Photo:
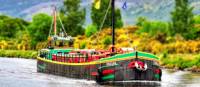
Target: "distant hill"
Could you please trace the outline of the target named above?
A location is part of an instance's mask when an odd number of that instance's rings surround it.
[[[125,25],[129,25],[134,24],[137,18],[137,17],[144,16],[150,19],[154,20],[169,21],[170,19],[170,13],[173,9],[174,5],[174,1],[172,0],[116,0],[116,6],[121,9],[122,15]],[[44,13],[51,14],[52,12],[51,8],[52,5],[56,5],[58,7],[62,7],[62,4],[63,0],[0,0],[0,14],[4,14],[16,17],[19,17],[30,21],[33,15],[37,14],[38,13]],[[85,8],[86,8],[87,11],[86,24],[91,23],[90,14],[90,9],[92,2],[92,0],[82,0],[81,6]],[[200,14],[200,0],[190,0],[191,7],[192,6],[194,6],[194,13],[196,14]],[[124,3],[124,1],[127,1],[127,7],[126,9],[122,9],[122,7]]]

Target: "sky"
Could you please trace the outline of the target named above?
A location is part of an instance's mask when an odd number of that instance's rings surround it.
[[[124,25],[131,25],[135,23],[138,17],[145,17],[151,20],[170,21],[170,12],[173,10],[174,6],[174,1],[172,0],[116,0],[116,4],[115,2],[116,7],[120,9],[121,10],[122,18],[124,22]],[[0,14],[4,14],[15,17],[19,17],[29,21],[31,21],[33,15],[40,13],[45,13],[51,15],[52,13],[52,5],[56,5],[57,7],[61,7],[62,5],[63,0],[0,0]],[[90,16],[91,11],[90,11],[92,3],[92,0],[82,0],[81,6],[85,8],[86,8],[87,13],[86,14],[86,25],[91,23],[92,22]],[[190,0],[190,5],[195,7],[194,9],[194,13],[199,15],[200,11],[200,0]],[[127,8],[125,9],[122,8],[125,1],[127,4]]]

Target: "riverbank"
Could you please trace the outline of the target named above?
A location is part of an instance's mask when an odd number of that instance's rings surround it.
[[[160,54],[161,62],[162,67],[169,69],[180,70],[189,71],[196,72],[200,72],[200,54],[162,54],[161,56]]]
[[[161,58],[161,66],[168,69],[181,70],[196,72],[200,72],[200,54],[167,54],[166,53],[158,55],[159,58]],[[12,57],[18,58],[35,59],[37,56],[37,51],[29,50],[24,51],[22,50],[0,50],[0,57],[7,57],[14,58]]]
[[[0,57],[7,57],[11,58],[15,57],[16,58],[20,58],[33,59],[37,57],[37,51],[29,50],[24,51],[26,50],[0,50]]]

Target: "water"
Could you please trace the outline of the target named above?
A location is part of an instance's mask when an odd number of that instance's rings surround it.
[[[78,79],[74,79],[58,76],[41,73],[37,73],[36,68],[36,60],[29,59],[7,58],[0,58],[0,87],[113,87],[111,86],[103,85],[99,85],[95,83],[95,81],[82,80]],[[178,71],[174,72],[169,70],[163,70],[162,82],[142,81],[135,81],[117,82],[116,81],[115,86],[120,86],[128,87],[126,86],[135,87],[200,87],[200,73],[194,73],[182,71]]]

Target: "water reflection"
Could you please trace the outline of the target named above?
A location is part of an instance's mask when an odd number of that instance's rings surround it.
[[[111,83],[108,85],[99,85],[95,83],[95,81],[82,80],[78,79],[74,79],[58,76],[45,74],[43,73],[37,73],[36,68],[36,60],[25,59],[21,59],[13,58],[12,59],[6,58],[0,58],[0,86],[3,87],[200,87],[200,73],[192,73],[183,71],[179,71],[163,70],[162,82],[152,81],[124,81]]]

